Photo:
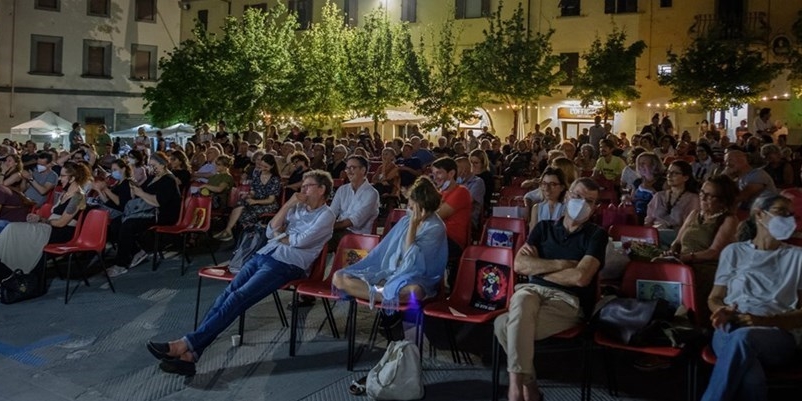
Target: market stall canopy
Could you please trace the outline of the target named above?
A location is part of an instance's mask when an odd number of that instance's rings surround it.
[[[11,135],[26,135],[30,136],[37,135],[48,135],[54,138],[68,134],[72,129],[72,123],[65,119],[60,117],[52,112],[48,111],[43,113],[31,120],[11,128]]]
[[[163,134],[167,135],[174,134],[189,134],[194,135],[195,129],[192,125],[184,123],[178,123],[162,129]]]
[[[108,134],[113,137],[134,138],[138,135],[138,131],[140,127],[145,129],[146,134],[153,134],[162,129],[148,124],[142,124],[137,126],[123,130],[112,132]]]
[[[381,123],[388,122],[399,124],[414,124],[424,122],[427,118],[411,113],[402,111],[390,110],[386,110],[387,118],[378,121]],[[373,117],[359,117],[342,123],[343,127],[367,126],[373,124]]]

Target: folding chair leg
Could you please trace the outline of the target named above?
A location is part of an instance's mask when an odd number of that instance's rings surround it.
[[[289,327],[289,326],[283,306],[277,291],[275,291],[271,294],[273,295],[275,305],[276,305],[279,316],[282,326],[286,328]]]
[[[198,282],[196,299],[195,312],[194,324],[194,328],[196,331],[198,326],[199,310],[199,305],[201,292],[201,288],[203,277],[199,275],[198,278]]]
[[[243,312],[239,317],[239,324],[238,333],[240,336],[239,343],[240,347],[243,343],[244,339],[245,319],[245,312]]]
[[[297,329],[299,317],[298,316],[298,310],[299,295],[297,291],[293,291],[293,296],[291,314],[292,314],[291,318],[290,335],[290,341],[289,356],[294,357],[296,353]]]
[[[154,249],[152,259],[152,271],[156,271],[158,268],[160,262],[159,259],[159,236],[158,232],[154,232]]]
[[[492,337],[492,343],[491,347],[492,351],[492,373],[491,371],[492,379],[492,401],[499,401],[499,393],[500,357],[500,350],[501,346],[494,334]]]
[[[611,396],[616,397],[618,396],[617,381],[616,375],[614,370],[615,368],[615,363],[612,359],[613,357],[611,349],[605,348],[603,352],[603,358],[605,365],[605,371],[607,375],[607,379],[608,391]]]
[[[375,344],[378,334],[380,323],[380,313],[383,313],[380,308],[375,315],[374,322],[373,320],[371,332],[369,336],[369,350],[372,350]],[[391,338],[391,333],[388,328],[385,328],[385,333],[388,339]]]
[[[209,247],[209,252],[212,258],[213,262],[216,267],[217,263],[217,262],[214,249],[210,246]],[[211,236],[209,236],[208,232],[205,232],[204,234],[208,241],[206,242],[211,242]]]
[[[189,259],[186,253],[186,234],[182,234],[182,254],[184,255],[182,258],[181,271],[181,275],[182,277],[185,273],[187,268],[186,267],[186,261]]]
[[[416,316],[416,334],[415,341],[418,348],[419,354],[419,361],[422,367],[423,353],[424,327],[423,328],[424,322],[425,317],[422,310],[419,310]]]
[[[101,268],[101,269],[105,276],[108,284],[113,293],[116,293],[116,290],[106,270],[104,260],[104,256],[102,251],[98,253],[99,261]]]
[[[346,323],[346,334],[348,338],[348,343],[347,371],[354,371],[355,357],[354,348],[355,344],[356,318],[356,301],[352,299],[349,302],[349,308]]]
[[[80,287],[80,283],[77,284],[75,288],[70,292],[70,288],[71,264],[73,255],[71,252],[68,256],[68,261],[67,274],[65,292],[65,305],[66,305],[74,292]]]
[[[688,401],[696,401],[696,391],[697,365],[697,361],[693,354],[694,353],[688,353],[687,357],[689,358],[687,368],[687,392],[686,396]]]
[[[323,297],[323,304],[327,317],[332,334],[334,338],[340,338],[335,319],[334,318],[332,306],[329,302],[329,300]]]
[[[453,363],[460,364],[461,362],[459,354],[456,348],[456,343],[450,321],[446,320],[445,323],[445,332],[449,346],[452,357]]]

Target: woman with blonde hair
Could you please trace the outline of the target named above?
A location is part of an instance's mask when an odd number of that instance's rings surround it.
[[[486,213],[491,210],[491,201],[493,192],[495,192],[495,180],[493,175],[490,170],[491,166],[486,151],[479,149],[474,149],[469,154],[469,159],[471,167],[471,173],[483,180],[485,188],[485,195],[483,201],[483,207]]]

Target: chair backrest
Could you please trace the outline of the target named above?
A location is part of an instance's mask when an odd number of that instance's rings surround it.
[[[45,202],[37,209],[36,209],[35,213],[41,217],[41,218],[46,219],[52,214],[52,210],[53,204],[49,202]]]
[[[488,230],[493,229],[504,230],[513,232],[514,236],[513,241],[513,250],[515,251],[521,248],[527,239],[528,230],[525,219],[519,218],[513,218],[492,216],[487,218],[482,231],[479,245],[487,246]]]
[[[208,231],[210,227],[212,204],[212,198],[205,196],[191,196],[185,207],[179,224],[184,227],[191,228],[201,231]]]
[[[351,233],[344,236],[340,241],[334,256],[331,271],[327,279],[330,280],[335,272],[341,269],[359,261],[370,251],[377,246],[380,241],[380,237],[376,235],[359,234]]]
[[[79,233],[76,241],[76,245],[86,250],[90,250],[100,252],[105,248],[109,221],[109,215],[107,211],[99,209],[92,209],[86,213],[80,230],[75,230]]]
[[[308,279],[314,281],[323,281],[325,273],[326,267],[326,260],[328,252],[328,244],[324,243],[323,247],[317,257],[312,263],[310,267],[310,271]]]
[[[469,306],[471,302],[475,289],[477,289],[477,262],[481,261],[508,267],[506,277],[497,284],[503,288],[496,289],[506,294],[506,303],[505,309],[508,305],[511,297],[514,291],[515,279],[516,274],[513,271],[513,263],[514,257],[512,249],[499,247],[477,246],[473,245],[466,248],[463,252],[457,273],[453,290],[448,300],[457,305]]]
[[[659,233],[657,229],[653,227],[638,226],[632,225],[612,225],[609,230],[609,234],[613,239],[614,241],[631,242],[633,241],[638,242],[644,242],[656,245],[659,245]]]
[[[511,198],[521,197],[525,195],[530,191],[519,186],[507,186],[500,189],[499,194],[500,192],[500,198]]]
[[[781,195],[782,195],[791,200],[795,218],[796,224],[796,231],[802,231],[802,188],[789,188],[781,191]]]
[[[685,264],[662,262],[652,262],[632,261],[627,265],[622,282],[621,291],[623,296],[636,298],[638,295],[638,280],[644,280],[664,282],[673,282],[680,283],[680,287],[678,292],[665,291],[668,298],[679,296],[681,304],[687,308],[691,317],[698,319],[698,314],[694,313],[698,310],[695,295],[695,282],[693,269]],[[647,285],[648,287],[649,283],[642,283],[642,286]],[[645,295],[649,296],[649,292]]]
[[[382,234],[383,237],[386,236],[396,223],[402,218],[406,215],[406,209],[395,209],[391,210],[385,220],[385,225],[384,230]]]

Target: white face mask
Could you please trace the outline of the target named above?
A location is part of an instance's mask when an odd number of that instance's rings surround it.
[[[576,198],[567,200],[566,209],[566,213],[574,222],[579,223],[583,223],[589,218],[591,211],[590,207],[585,200]]]
[[[449,188],[450,184],[451,186],[451,182],[450,180],[446,180],[441,186],[440,190],[443,191]]]
[[[457,177],[456,182],[456,183],[461,185],[462,184],[464,183],[464,178],[460,177]]]
[[[254,153],[255,152],[249,151],[247,151],[246,154],[248,158],[252,158]]]
[[[37,165],[37,171],[40,172],[44,172],[47,168],[47,166],[39,165]]]
[[[766,226],[771,236],[780,241],[783,241],[791,237],[796,228],[796,223],[793,216],[789,216],[785,217],[781,216],[776,216],[766,212],[770,216],[770,220]]]

